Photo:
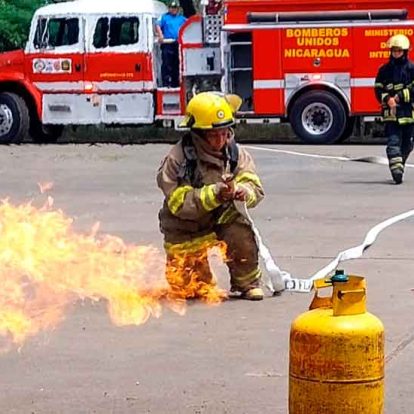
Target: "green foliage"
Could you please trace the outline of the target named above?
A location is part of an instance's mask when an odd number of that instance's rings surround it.
[[[0,0],[0,51],[11,50],[23,47],[28,35],[32,16],[35,10],[46,3],[46,0]]]
[[[26,41],[29,32],[31,19],[35,10],[41,6],[50,3],[64,1],[66,0],[0,0],[0,52],[3,51],[17,49],[23,47]],[[160,0],[168,5],[170,0]],[[187,2],[192,0],[180,0],[183,2]],[[196,0],[196,5],[200,0]]]

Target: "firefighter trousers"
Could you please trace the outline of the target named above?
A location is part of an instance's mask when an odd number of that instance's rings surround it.
[[[231,290],[242,292],[260,285],[261,273],[259,266],[258,247],[251,227],[243,222],[236,221],[230,224],[216,226],[213,232],[205,236],[196,238],[186,242],[177,244],[165,243],[167,257],[166,268],[166,277],[173,291],[180,292],[186,297],[195,297],[202,296],[206,285],[215,285],[215,281],[208,262],[208,250],[221,242],[225,244],[225,261],[229,270]]]
[[[164,87],[179,87],[179,57],[178,42],[168,43],[161,45],[162,57],[162,64],[161,69],[162,83]]]
[[[390,168],[402,164],[402,170],[413,148],[413,143],[412,139],[414,124],[404,124],[402,125],[397,122],[388,122],[385,126],[385,131],[388,141],[386,151],[389,162]]]

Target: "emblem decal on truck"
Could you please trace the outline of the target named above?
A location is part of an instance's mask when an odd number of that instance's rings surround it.
[[[33,59],[33,73],[45,73],[50,74],[59,73],[71,73],[72,69],[72,63],[71,59],[66,58],[64,59]]]

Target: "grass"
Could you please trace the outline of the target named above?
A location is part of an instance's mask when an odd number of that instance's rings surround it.
[[[117,143],[123,145],[153,143],[176,143],[184,132],[168,128],[162,128],[150,126],[136,127],[118,127],[90,126],[70,127],[65,128],[63,135],[58,142],[61,143]],[[274,143],[301,144],[300,140],[294,134],[289,124],[282,124],[278,125],[237,125],[236,130],[237,141],[243,143]],[[385,143],[381,126],[374,124],[362,137],[355,135],[346,141],[350,143]]]

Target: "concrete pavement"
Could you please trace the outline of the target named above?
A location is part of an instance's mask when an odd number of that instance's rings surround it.
[[[246,414],[287,413],[288,377],[288,342],[290,322],[307,308],[312,296],[288,293],[256,303],[230,300],[216,307],[191,302],[184,317],[165,309],[161,318],[149,320],[145,325],[119,328],[111,325],[104,303],[79,302],[71,307],[64,322],[54,330],[45,332],[28,340],[20,351],[14,350],[0,356],[0,413],[151,413]],[[252,213],[263,237],[281,267],[298,277],[307,277],[325,265],[341,250],[359,244],[369,229],[382,220],[413,208],[414,168],[407,169],[405,184],[393,186],[386,166],[306,157],[298,155],[251,149],[268,196]],[[37,182],[54,181],[53,195],[56,206],[75,219],[74,226],[77,231],[88,231],[96,221],[101,221],[101,230],[136,244],[153,244],[161,250],[162,242],[158,229],[157,212],[163,198],[155,185],[155,172],[169,145],[148,145],[131,146],[103,145],[12,146],[0,148],[0,197],[17,204],[31,199],[40,200]],[[366,276],[368,283],[368,308],[384,322],[386,329],[386,414],[411,414],[413,405],[414,357],[414,260],[413,256],[414,220],[409,220],[386,230],[363,258],[343,265],[348,273]],[[317,154],[355,157],[384,154],[384,146],[267,146],[263,147]],[[214,264],[221,286],[228,287],[228,277],[224,265]]]

